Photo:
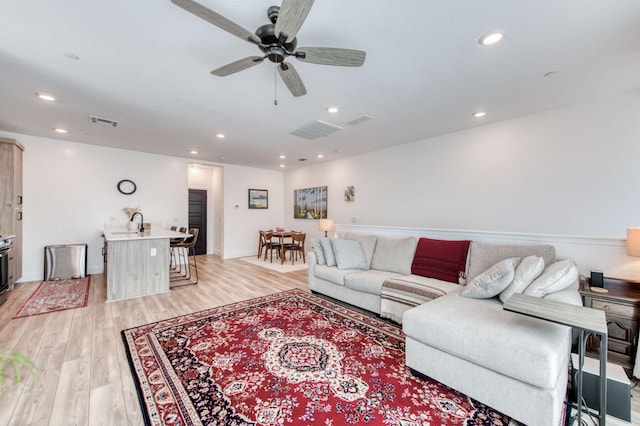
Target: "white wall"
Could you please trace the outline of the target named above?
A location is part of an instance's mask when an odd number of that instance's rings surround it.
[[[0,131],[0,136],[15,139],[25,146],[23,180],[24,208],[23,235],[23,276],[20,282],[41,280],[43,276],[44,245],[88,243],[88,274],[101,273],[103,269],[101,232],[105,223],[124,223],[128,220],[122,209],[126,207],[141,207],[146,222],[160,223],[164,227],[185,225],[188,220],[188,159],[164,156],[103,147]],[[212,177],[214,212],[218,216],[211,231],[221,236],[212,250],[227,257],[234,257],[255,254],[257,247],[257,230],[281,225],[283,217],[283,174],[279,171],[271,171],[239,166],[214,167]],[[269,189],[270,203],[268,210],[247,210],[247,191],[250,187]],[[137,183],[137,192],[129,196],[118,193],[116,183],[125,177]],[[223,232],[229,233],[225,239]]]
[[[230,258],[254,255],[257,253],[258,229],[271,229],[282,225],[284,215],[283,210],[285,203],[283,192],[284,177],[282,171],[263,170],[237,166],[232,168],[225,167],[224,180],[224,233],[225,237],[223,258]],[[268,209],[248,209],[248,189],[268,189]]]
[[[187,213],[187,160],[162,156],[10,133],[0,132],[4,136],[19,140],[25,147],[23,166],[24,219],[23,224],[23,281],[41,280],[43,276],[43,250],[46,245],[88,243],[88,273],[101,273],[103,268],[101,232],[105,223],[125,223],[128,219],[123,211],[123,207],[140,207],[146,222],[161,223],[168,228],[175,221],[179,223],[186,221]],[[126,178],[133,180],[137,185],[137,191],[131,195],[122,195],[116,188],[117,181]]]
[[[626,226],[640,226],[640,200],[638,188],[640,184],[640,91],[501,122],[345,159],[285,172],[285,227],[302,228],[318,236],[317,221],[293,220],[293,189],[328,185],[328,217],[344,224],[448,229],[624,238]],[[350,185],[355,185],[355,202],[343,202],[343,189]]]

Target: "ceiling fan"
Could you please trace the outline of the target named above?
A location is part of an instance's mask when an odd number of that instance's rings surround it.
[[[325,65],[359,67],[364,63],[366,52],[358,50],[324,47],[309,47],[297,48],[296,34],[304,22],[315,0],[282,0],[281,7],[275,6],[268,7],[267,15],[271,23],[263,25],[256,30],[254,34],[212,10],[192,0],[171,0],[174,4],[232,34],[257,46],[263,52],[263,56],[251,56],[231,63],[211,71],[213,75],[224,77],[252,67],[267,59],[277,64],[278,73],[289,90],[296,97],[307,94],[304,84],[292,64],[284,60],[291,55],[300,61]]]

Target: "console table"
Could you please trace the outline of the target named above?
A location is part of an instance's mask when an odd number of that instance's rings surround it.
[[[582,388],[583,378],[582,374],[585,354],[585,333],[593,333],[600,336],[600,390],[599,425],[604,426],[606,421],[607,393],[606,367],[607,361],[607,327],[604,312],[599,310],[557,302],[520,294],[514,294],[503,304],[503,309],[509,311],[569,326],[579,331],[579,353],[578,386],[577,398],[578,402],[578,425],[582,425]]]

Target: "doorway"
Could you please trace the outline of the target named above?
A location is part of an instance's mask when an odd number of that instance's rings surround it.
[[[188,216],[189,228],[195,228],[199,229],[198,238],[194,247],[195,255],[207,254],[207,190],[189,189],[188,204]]]

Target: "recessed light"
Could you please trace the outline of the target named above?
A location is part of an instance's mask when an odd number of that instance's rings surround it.
[[[191,149],[190,154],[195,155],[199,154],[198,153],[198,151],[196,150],[192,150]]]
[[[324,155],[323,154],[319,154],[318,153],[317,158],[320,159],[324,158]]]
[[[221,133],[217,133],[216,136],[219,139],[224,139],[225,137],[225,135]]]
[[[474,117],[479,118],[484,117],[486,114],[486,112],[482,111],[478,111],[473,114]]]
[[[336,107],[328,107],[327,110],[328,112],[333,114],[338,112],[340,110]]]
[[[55,128],[54,131],[58,133],[63,133],[61,134],[67,133],[67,130],[62,128]]]
[[[503,34],[499,32],[492,32],[484,35],[479,39],[479,43],[486,46],[487,45],[492,45],[499,42],[503,37]]]
[[[280,155],[279,158],[281,159],[285,159],[286,157],[286,155]]]
[[[36,92],[35,95],[39,97],[40,99],[48,101],[55,101],[55,97],[49,94],[44,93],[40,93]]]
[[[285,164],[280,164],[279,166],[280,168],[284,168],[285,166]]]

